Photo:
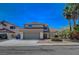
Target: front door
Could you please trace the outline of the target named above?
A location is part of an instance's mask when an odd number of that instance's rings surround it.
[[[43,34],[43,38],[46,39],[47,39],[47,34]]]

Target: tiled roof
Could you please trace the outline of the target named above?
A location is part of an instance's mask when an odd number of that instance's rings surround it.
[[[31,24],[37,24],[46,25],[48,24],[45,24],[37,22],[29,22],[31,23],[27,23],[24,25]]]
[[[58,30],[54,29],[50,29],[50,32],[56,32]]]
[[[16,26],[16,25],[4,20],[2,21],[0,21],[0,24],[3,24],[4,26],[8,26],[6,25],[9,24],[13,25],[17,27],[18,27],[20,26]],[[6,24],[6,23],[7,23],[7,24]]]
[[[2,29],[0,29],[0,31],[5,31],[11,33],[15,33],[15,32],[4,28]]]

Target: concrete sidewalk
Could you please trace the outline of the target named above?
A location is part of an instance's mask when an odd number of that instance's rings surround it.
[[[78,45],[79,47],[79,43],[70,42],[66,43],[62,42],[58,43],[60,42],[54,42],[52,43],[38,43],[38,45],[58,45],[56,46],[61,45],[63,46],[64,45]]]
[[[59,42],[47,40],[21,40],[11,39],[13,40],[9,40],[1,42],[0,41],[0,46],[38,46],[49,45],[53,45],[51,46],[55,45],[59,46],[57,45],[63,45],[61,46],[66,45],[75,45],[79,46],[79,42],[75,42],[65,41],[61,42],[63,41]]]

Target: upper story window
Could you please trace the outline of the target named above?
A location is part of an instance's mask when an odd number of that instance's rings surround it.
[[[32,28],[32,25],[29,25],[29,28]]]
[[[15,29],[15,26],[10,26],[10,29]]]
[[[43,28],[45,33],[46,32],[49,31],[48,26],[44,26]]]
[[[34,28],[43,28],[43,25],[35,24],[31,26]]]
[[[48,29],[48,26],[45,26],[42,28],[47,29]]]

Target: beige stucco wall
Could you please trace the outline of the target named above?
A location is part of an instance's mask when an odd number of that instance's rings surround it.
[[[7,33],[8,39],[16,39],[16,34],[14,33]],[[12,37],[12,35],[13,35],[13,36]]]
[[[43,32],[43,29],[24,29],[25,32]]]
[[[40,32],[40,39],[43,39],[43,32]]]

